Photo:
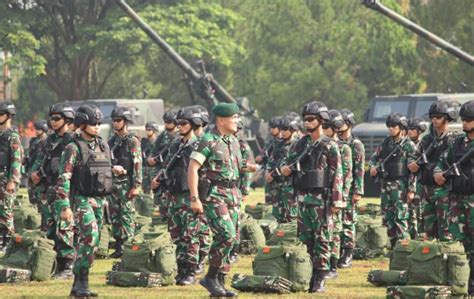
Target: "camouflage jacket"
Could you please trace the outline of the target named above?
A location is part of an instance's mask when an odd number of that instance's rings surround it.
[[[0,132],[0,139],[3,144],[1,145],[2,151],[1,155],[5,155],[3,159],[8,162],[9,165],[6,167],[7,173],[3,172],[4,170],[0,170],[0,177],[6,178],[7,183],[11,181],[18,185],[20,184],[21,179],[21,175],[23,155],[23,146],[22,148],[20,137],[17,131],[11,128]]]
[[[349,200],[349,196],[351,189],[353,178],[353,171],[352,150],[348,144],[338,140],[338,144],[341,156],[342,169],[343,187],[342,189],[343,197],[346,201]]]
[[[45,133],[42,138],[34,137],[30,140],[28,152],[27,156],[25,160],[25,169],[28,173],[32,168],[39,155],[43,152],[47,136]]]
[[[253,164],[255,162],[253,153],[249,145],[246,141],[239,137],[237,137],[239,142],[242,158],[243,162],[247,161],[248,162]],[[249,194],[252,181],[252,178],[253,174],[249,172],[242,172],[240,175],[240,188],[242,195],[247,195]]]
[[[349,140],[343,142],[347,142],[351,148],[353,165],[352,168],[352,185],[351,194],[355,194],[362,195],[364,194],[364,186],[365,164],[365,148],[363,143],[358,139],[351,136]]]
[[[141,148],[142,154],[143,166],[145,166],[149,167],[149,166],[146,160],[147,160],[147,158],[151,156],[152,152],[154,149],[155,143],[157,138],[150,139],[146,137],[145,137],[141,139]]]
[[[127,175],[131,180],[131,188],[139,188],[142,183],[142,156],[140,142],[138,138],[134,135],[129,135],[121,137],[117,135],[112,136],[108,143],[113,157],[115,151],[118,147],[125,147],[125,151],[129,157],[130,161],[132,161],[132,174],[127,173]],[[112,165],[117,165],[115,159],[113,158],[112,161]]]
[[[158,162],[156,166],[157,168],[161,168],[165,160],[169,150],[169,148],[172,143],[178,136],[179,135],[175,132],[170,132],[166,130],[165,130],[156,138],[153,149],[151,152],[151,156],[155,158],[156,158],[157,163]]]

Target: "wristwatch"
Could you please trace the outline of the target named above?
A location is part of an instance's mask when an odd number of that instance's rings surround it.
[[[191,196],[190,199],[191,202],[194,202],[198,200],[199,198],[196,196]]]

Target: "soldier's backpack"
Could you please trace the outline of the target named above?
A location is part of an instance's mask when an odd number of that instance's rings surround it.
[[[15,232],[21,234],[25,229],[30,230],[39,229],[41,225],[41,216],[36,207],[28,203],[24,203],[19,206],[14,207],[13,209],[14,222]]]
[[[141,193],[134,200],[134,204],[136,212],[140,215],[148,217],[151,217],[153,213],[154,205],[154,201],[152,196],[147,194]]]
[[[462,295],[467,294],[468,288],[468,283],[470,270],[468,260],[464,250],[464,246],[459,242],[424,241],[418,245],[411,255],[408,256],[409,264],[407,271],[407,285],[447,285],[452,287],[452,291],[454,295]]]
[[[101,230],[100,233],[100,238],[98,247],[96,253],[96,258],[101,258],[105,259],[109,257],[109,251],[110,235],[109,226],[107,225],[103,225]]]
[[[106,284],[111,285],[125,287],[157,287],[162,286],[162,275],[159,273],[132,272],[115,271],[110,271],[106,273]]]
[[[55,272],[56,268],[56,252],[54,249],[54,241],[46,238],[45,234],[39,231],[25,231],[22,235],[16,234],[12,236],[13,241],[7,249],[5,256],[2,262],[3,265],[9,267],[31,270],[31,280],[44,281],[49,280]]]
[[[259,247],[265,246],[266,240],[264,233],[258,222],[254,218],[250,218],[241,223],[240,239],[241,237],[240,246],[240,252],[243,254],[255,254]]]
[[[162,285],[172,285],[175,281],[174,277],[176,274],[177,268],[175,250],[176,252],[176,247],[172,242],[168,233],[157,232],[156,234],[150,233],[145,233],[141,236],[136,236],[129,242],[125,243],[122,259],[119,267],[121,271],[132,272],[159,273],[162,275]]]
[[[416,248],[421,242],[421,241],[405,239],[403,240],[398,240],[395,246],[392,250],[389,255],[390,259],[389,270],[396,270],[400,271],[407,270],[409,263],[408,257]]]
[[[135,221],[135,230],[136,234],[143,232],[149,231],[152,226],[152,218],[150,217],[143,216],[136,214],[135,215],[134,219]]]
[[[297,232],[297,225],[296,221],[288,223],[283,223],[279,224],[267,242],[267,245],[271,246],[282,245],[300,245],[301,243],[298,237]]]
[[[31,280],[31,271],[29,270],[23,269],[13,268],[2,266],[0,264],[0,283],[13,283],[26,282]]]
[[[240,291],[247,292],[257,292],[270,293],[287,294],[291,292],[292,286],[292,282],[282,277],[278,276],[265,276],[251,275],[235,274],[232,279],[231,286],[236,289]]]
[[[245,208],[245,213],[249,214],[250,215],[255,219],[260,220],[258,219],[262,219],[267,215],[272,213],[272,207],[271,205],[267,205],[263,203],[256,203],[258,204],[250,205],[246,205]]]
[[[387,299],[400,299],[423,298],[435,299],[448,298],[452,298],[452,294],[451,287],[447,286],[432,286],[412,285],[407,286],[391,286],[387,287],[387,291],[386,296]]]
[[[372,258],[386,254],[386,248],[389,247],[389,241],[387,233],[387,229],[382,224],[382,217],[373,218],[367,215],[362,216],[358,217],[358,221],[356,225],[356,245],[354,249],[353,255],[354,259],[365,259]]]
[[[381,211],[381,207],[380,204],[368,203],[369,204],[357,206],[357,214],[360,215],[367,215],[372,217],[373,218],[377,217],[382,215]]]
[[[269,276],[279,276],[289,280],[292,282],[292,291],[304,291],[308,290],[310,280],[312,273],[312,262],[310,257],[306,250],[306,246],[283,246],[267,246],[259,249],[252,264],[254,275]]]
[[[406,283],[406,271],[399,271],[391,270],[387,271],[381,270],[371,270],[368,275],[367,281],[371,283],[376,286],[384,286],[405,285]]]
[[[264,233],[267,242],[270,239],[275,230],[278,226],[278,222],[276,220],[273,216],[269,217],[265,217],[264,219],[258,220],[257,221],[262,229]]]

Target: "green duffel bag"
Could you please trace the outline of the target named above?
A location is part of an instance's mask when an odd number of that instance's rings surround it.
[[[153,215],[154,203],[153,197],[150,195],[141,193],[134,199],[134,203],[135,209],[138,214],[143,216],[150,217]]]
[[[449,285],[452,289],[453,295],[462,295],[467,294],[470,269],[468,260],[464,250],[464,246],[458,241],[449,242],[429,241],[423,241],[418,245],[411,255],[408,256],[409,264],[407,271],[408,285]]]
[[[241,224],[240,239],[240,252],[243,254],[255,254],[259,247],[263,247],[266,243],[266,239],[264,233],[257,220],[251,218],[246,220]]]
[[[452,294],[451,287],[447,286],[439,286],[435,285],[431,286],[413,285],[407,286],[391,286],[387,287],[386,299],[413,299],[426,298],[433,299],[452,298]]]
[[[31,280],[44,281],[49,280],[54,275],[56,268],[56,252],[54,249],[54,241],[46,238],[45,233],[38,231],[26,231],[22,234],[15,234],[11,237],[13,241],[7,249],[5,256],[2,262],[4,266],[29,270],[31,270]]]
[[[121,271],[134,272],[143,272],[148,273],[153,272],[162,274],[162,285],[170,285],[175,283],[174,277],[176,274],[177,268],[175,251],[176,253],[176,247],[172,242],[168,233],[158,234],[158,237],[152,237],[151,235],[143,234],[142,239],[133,238],[131,241],[126,243],[124,247],[124,251],[120,267]]]
[[[234,274],[231,284],[232,287],[240,291],[247,292],[256,292],[271,293],[286,294],[291,292],[292,286],[292,282],[282,277],[278,276],[264,276],[252,275]]]
[[[132,272],[110,271],[106,273],[106,284],[111,285],[125,287],[158,287],[162,286],[162,275],[159,273]]]
[[[111,234],[109,230],[109,226],[107,225],[103,225],[100,234],[99,244],[97,249],[96,252],[96,258],[101,259],[105,259],[109,257],[109,250],[110,236]]]
[[[292,291],[304,291],[308,290],[312,272],[312,264],[311,259],[304,246],[267,246],[259,249],[254,259],[252,266],[254,275],[271,276],[280,276],[291,281],[292,283]]]
[[[28,203],[24,203],[20,206],[15,207],[11,210],[13,211],[14,221],[15,232],[19,234],[23,233],[24,230],[32,230],[39,229],[41,225],[41,216],[36,207]]]
[[[256,203],[258,204],[250,205],[246,205],[245,208],[245,213],[246,213],[253,217],[253,218],[258,220],[264,218],[267,214],[271,214],[272,212],[272,206],[270,205],[266,205],[262,203]]]
[[[383,270],[371,270],[368,275],[367,281],[371,283],[376,286],[385,286],[402,285],[406,285],[406,271],[397,271],[391,270],[387,271]]]
[[[353,255],[354,259],[365,259],[372,258],[386,254],[386,248],[388,247],[389,241],[387,233],[387,229],[382,224],[382,218],[380,217],[373,218],[366,215],[362,215],[359,219],[356,225],[356,245],[354,249]]]
[[[297,225],[296,220],[292,222],[279,224],[267,242],[267,245],[271,246],[284,245],[288,245],[290,246],[302,244],[298,237],[297,232]]]
[[[31,271],[29,270],[23,269],[13,268],[2,266],[0,264],[0,283],[12,283],[29,282],[31,279]]]
[[[269,218],[271,219],[266,219],[257,220],[264,233],[267,242],[270,238],[271,238],[271,236],[274,232],[278,226],[278,221],[277,223],[276,219],[272,219],[270,218],[274,218],[273,216],[271,217],[266,217]]]
[[[153,218],[136,214],[135,215],[134,219],[135,221],[135,230],[136,234],[137,234],[141,232],[145,232],[149,230],[152,226],[152,219]]]
[[[368,203],[369,204],[357,206],[357,215],[366,215],[374,218],[382,215],[381,207],[380,204]]]
[[[420,241],[414,240],[405,239],[403,240],[398,240],[395,246],[390,253],[390,257],[389,270],[396,270],[400,271],[407,270],[409,263],[408,257],[416,248],[420,243]]]

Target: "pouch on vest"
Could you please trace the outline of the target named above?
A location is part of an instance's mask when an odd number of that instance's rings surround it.
[[[447,286],[440,286],[432,285],[434,286],[413,285],[409,285],[405,286],[391,286],[387,287],[386,299],[400,299],[423,298],[437,299],[446,298],[452,298],[452,294],[451,287]]]
[[[114,271],[110,271],[106,273],[106,284],[111,285],[125,287],[158,287],[162,285],[162,275],[159,273],[130,272]]]
[[[408,170],[406,164],[402,163],[399,161],[392,161],[394,162],[389,162],[385,164],[386,178],[383,179],[390,180],[395,180],[404,178],[408,176]]]
[[[297,173],[294,179],[294,187],[299,190],[316,191],[321,191],[325,188],[330,188],[331,186],[330,182],[331,182],[329,173],[328,169],[313,169],[311,170],[305,170]]]
[[[421,172],[421,177],[420,182],[422,185],[429,186],[436,186],[436,182],[435,184],[433,173],[434,175],[434,170],[436,167],[436,163],[428,163],[424,165],[423,166]]]

